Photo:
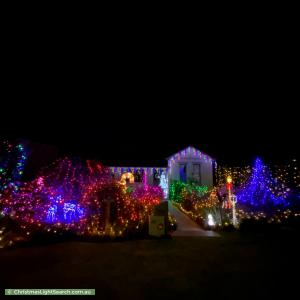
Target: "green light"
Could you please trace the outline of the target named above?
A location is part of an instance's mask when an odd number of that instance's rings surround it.
[[[191,183],[193,184],[182,183],[184,182],[178,181],[174,181],[170,183],[169,196],[170,200],[177,202],[181,202],[182,200],[183,192],[187,192],[192,193],[192,192],[197,193],[200,198],[202,196],[209,191],[207,186],[201,186]]]

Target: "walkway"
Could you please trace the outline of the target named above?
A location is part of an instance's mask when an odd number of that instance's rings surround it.
[[[172,205],[171,201],[168,201],[169,209],[169,213],[174,216],[177,222],[177,229],[173,234],[172,232],[172,236],[177,237],[201,237],[199,236],[208,237],[217,237],[220,235],[212,231],[207,231],[200,228],[198,224],[197,224],[193,221],[187,216],[176,208],[176,207]]]

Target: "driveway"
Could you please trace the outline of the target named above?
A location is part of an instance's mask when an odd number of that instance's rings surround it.
[[[170,214],[174,216],[177,222],[177,229],[173,234],[172,232],[172,236],[177,237],[202,237],[200,236],[207,237],[220,237],[218,236],[220,235],[215,232],[211,231],[207,231],[200,228],[198,224],[197,224],[174,206],[172,205],[171,201],[168,201],[169,211]]]

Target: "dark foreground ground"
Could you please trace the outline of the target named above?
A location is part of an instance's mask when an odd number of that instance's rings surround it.
[[[98,299],[253,299],[270,298],[274,296],[280,296],[289,300],[295,290],[298,294],[300,285],[299,278],[299,270],[300,248],[297,242],[298,237],[293,234],[280,234],[272,236],[241,236],[236,233],[228,233],[219,238],[182,238],[159,240],[147,240],[107,243],[70,242],[39,246],[33,246],[0,251],[0,282],[1,288],[95,288]]]

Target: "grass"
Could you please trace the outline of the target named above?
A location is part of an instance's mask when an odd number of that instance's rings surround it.
[[[297,242],[297,236],[290,234],[280,234],[273,236],[240,235],[239,233],[227,233],[218,238],[188,238],[141,240],[122,242],[92,243],[82,242],[69,242],[46,245],[17,248],[1,251],[0,256],[1,273],[0,280],[2,288],[95,288],[97,296],[101,299],[224,299],[244,299],[267,298],[281,295],[286,297],[297,289],[297,274],[293,275],[292,271],[299,271],[299,246]]]

